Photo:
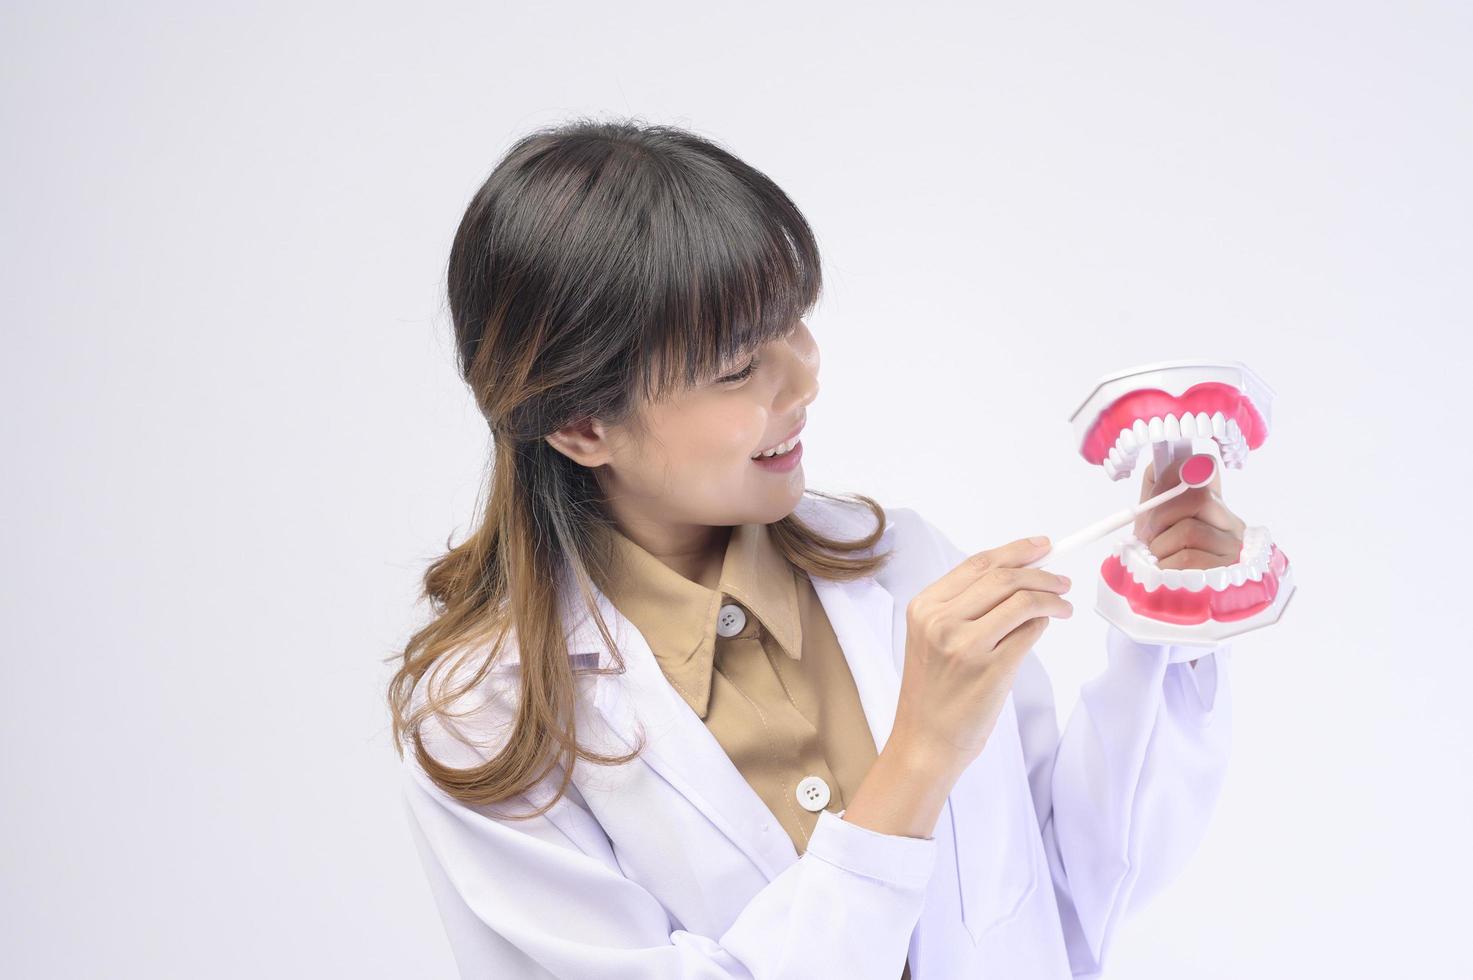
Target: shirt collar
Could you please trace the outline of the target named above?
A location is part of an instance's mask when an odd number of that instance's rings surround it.
[[[744,524],[732,526],[716,590],[710,589],[679,574],[618,530],[613,529],[614,560],[608,597],[618,611],[631,621],[648,642],[665,675],[694,711],[704,720],[708,710],[714,661],[717,617],[721,606],[730,599],[740,603],[773,637],[789,657],[801,659],[801,626],[794,568],[773,541],[767,524]]]

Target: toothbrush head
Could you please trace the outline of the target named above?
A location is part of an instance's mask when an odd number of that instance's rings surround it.
[[[1210,453],[1198,453],[1188,458],[1182,465],[1180,469],[1180,478],[1182,483],[1193,489],[1208,485],[1212,481],[1217,469],[1217,457]]]

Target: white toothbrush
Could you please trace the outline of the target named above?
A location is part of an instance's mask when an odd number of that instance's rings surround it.
[[[1207,486],[1217,473],[1220,465],[1216,444],[1206,439],[1211,445],[1207,452],[1199,452],[1187,458],[1182,464],[1179,483],[1165,491],[1095,522],[1057,541],[1046,554],[1022,567],[1034,568],[1056,559],[1069,552],[1089,544],[1132,521],[1138,516],[1192,489]]]

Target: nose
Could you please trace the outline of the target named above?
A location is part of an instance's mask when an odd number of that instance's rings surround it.
[[[820,389],[818,374],[820,356],[817,344],[805,335],[806,343],[795,339],[781,344],[787,369],[782,393],[792,395],[797,406],[805,406],[815,399]],[[788,405],[777,405],[774,410],[778,412],[791,411]]]

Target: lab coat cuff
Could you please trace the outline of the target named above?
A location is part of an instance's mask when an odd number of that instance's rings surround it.
[[[1112,622],[1108,628],[1108,647],[1112,657],[1129,657],[1136,661],[1151,659],[1165,665],[1156,669],[1165,671],[1168,693],[1175,689],[1192,692],[1186,696],[1195,699],[1195,706],[1204,723],[1212,717],[1219,700],[1218,692],[1223,685],[1232,649],[1231,642],[1225,641],[1209,646],[1195,646],[1183,644],[1161,644],[1136,641]],[[1197,660],[1195,667],[1188,661]]]
[[[931,876],[936,860],[937,843],[934,837],[919,838],[902,835],[881,833],[842,819],[843,809],[837,813],[823,809],[804,852],[845,870],[909,889],[923,889]]]

